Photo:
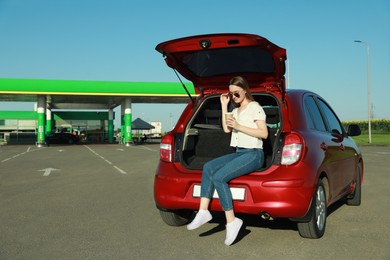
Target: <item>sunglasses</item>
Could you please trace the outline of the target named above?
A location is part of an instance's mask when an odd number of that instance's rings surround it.
[[[239,98],[240,96],[240,92],[241,92],[243,91],[238,91],[236,92],[229,92],[229,96],[231,97],[235,96],[233,97]]]

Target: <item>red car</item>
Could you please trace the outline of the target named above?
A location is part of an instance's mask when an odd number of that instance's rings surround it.
[[[317,94],[307,90],[285,89],[285,70],[286,50],[257,35],[245,34],[210,34],[176,39],[158,44],[156,50],[162,53],[168,66],[176,70],[183,76],[192,82],[198,95],[193,97],[179,119],[174,129],[163,137],[160,146],[160,161],[155,175],[154,188],[155,201],[163,220],[169,225],[183,225],[189,222],[194,211],[198,210],[202,169],[205,162],[224,154],[233,152],[233,148],[229,146],[230,135],[222,132],[220,94],[228,92],[228,81],[236,75],[244,76],[249,82],[253,96],[263,108],[267,115],[266,121],[269,133],[268,139],[263,140],[266,159],[262,168],[247,175],[234,179],[229,183],[233,196],[235,213],[257,214],[264,219],[287,218],[296,222],[301,236],[309,238],[319,238],[323,236],[326,227],[327,207],[341,199],[346,199],[347,205],[361,205],[361,185],[363,178],[363,159],[359,149],[351,137],[359,135],[361,131],[357,125],[351,125],[345,130],[338,117],[326,101]],[[212,200],[210,210],[222,211],[215,192],[216,198]]]

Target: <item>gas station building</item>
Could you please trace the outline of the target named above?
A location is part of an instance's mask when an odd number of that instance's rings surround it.
[[[114,109],[121,105],[121,132],[124,144],[129,145],[132,141],[132,103],[187,103],[189,99],[188,94],[196,95],[192,84],[187,84],[187,91],[180,83],[162,82],[128,82],[106,81],[62,80],[20,79],[8,79],[2,78],[0,82],[0,102],[36,102],[36,111],[0,111],[0,139],[9,140],[17,139],[23,141],[23,138],[35,138],[37,147],[46,145],[45,138],[54,131],[72,132],[76,134],[84,134],[89,142],[100,142],[114,143],[114,115]]]

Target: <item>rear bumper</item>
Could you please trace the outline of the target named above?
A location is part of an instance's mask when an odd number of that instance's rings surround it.
[[[259,214],[265,212],[269,213],[272,217],[289,218],[300,218],[305,216],[309,209],[314,189],[314,184],[310,184],[307,179],[301,178],[306,174],[301,172],[293,178],[294,174],[288,174],[290,178],[275,178],[278,176],[286,175],[286,167],[283,174],[278,174],[279,167],[272,167],[265,172],[246,175],[233,180],[229,184],[230,187],[241,188],[245,188],[245,194],[243,202],[236,200],[233,202],[235,213]],[[192,173],[179,173],[176,168],[171,165],[160,165],[155,176],[154,189],[155,202],[158,208],[166,210],[174,210],[185,209],[198,210],[200,199],[193,196],[194,186],[201,184],[201,171]],[[218,199],[213,199],[210,206],[210,210],[221,211],[222,209]],[[272,174],[273,178],[269,177]],[[170,174],[165,173],[170,172]]]

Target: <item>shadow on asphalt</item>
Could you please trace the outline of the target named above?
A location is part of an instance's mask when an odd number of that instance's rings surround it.
[[[263,220],[260,216],[249,214],[239,214],[235,214],[244,221],[243,227],[240,232],[235,243],[236,243],[252,232],[246,228],[251,227],[266,228],[274,230],[291,230],[298,231],[296,222],[294,222],[286,218],[283,218],[271,220]],[[201,237],[209,236],[214,234],[225,230],[225,216],[223,212],[212,212],[213,218],[210,223],[215,223],[219,225],[199,235]],[[328,217],[337,211],[342,206],[346,205],[346,199],[342,199],[331,205],[328,209]]]

